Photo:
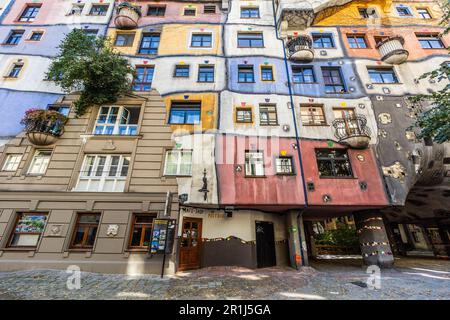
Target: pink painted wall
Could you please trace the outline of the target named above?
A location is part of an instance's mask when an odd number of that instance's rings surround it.
[[[139,20],[139,26],[143,26],[151,24],[179,22],[206,23],[204,22],[216,23],[220,22],[221,18],[220,8],[218,3],[216,3],[216,14],[203,14],[203,3],[194,3],[170,2],[161,1],[157,2],[153,1],[137,1],[136,4],[141,6],[142,16]],[[166,7],[165,15],[161,17],[147,16],[148,5],[165,5]],[[196,7],[196,16],[183,16],[184,7],[188,7],[190,4],[192,8]],[[114,19],[116,15],[114,11],[110,26],[114,28]],[[205,3],[210,5],[213,3]]]
[[[216,147],[216,159],[220,199],[220,203],[226,205],[271,205],[275,206],[286,205],[295,205],[302,206],[304,202],[303,192],[298,159],[296,155],[297,151],[291,146],[295,143],[295,139],[287,138],[274,138],[234,136],[218,136]],[[256,177],[258,178],[245,177],[245,150],[262,150],[265,158],[265,177]],[[286,176],[280,176],[275,174],[275,156],[279,155],[282,150],[286,150],[286,155],[293,156],[296,175]],[[241,165],[243,171],[239,172],[235,172],[236,165]]]
[[[327,178],[319,178],[317,163],[315,155],[315,148],[329,148],[326,141],[312,141],[304,140],[301,142],[302,150],[302,155],[306,182],[313,182],[315,186],[315,191],[308,191],[308,197],[309,205],[327,205],[331,206],[342,205],[348,205],[352,206],[359,205],[388,205],[388,200],[385,193],[383,184],[372,149],[357,150],[355,149],[348,149],[348,153],[351,164],[354,177],[333,179]],[[326,194],[331,195],[332,201],[328,203],[324,203],[322,197]],[[368,186],[364,191],[360,189],[359,183],[364,180]],[[332,148],[343,148],[343,146],[335,143]],[[364,158],[364,161],[358,160],[357,155],[361,154]]]

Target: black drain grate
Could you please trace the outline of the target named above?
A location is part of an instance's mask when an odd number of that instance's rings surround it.
[[[355,281],[350,283],[353,284],[363,288],[367,288],[367,286],[368,288],[367,283],[360,281]]]

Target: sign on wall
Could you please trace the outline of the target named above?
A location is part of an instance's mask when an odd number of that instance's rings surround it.
[[[155,219],[153,222],[152,235],[150,249],[150,254],[171,254],[173,250],[173,246],[175,237],[175,226],[176,224],[175,219]]]

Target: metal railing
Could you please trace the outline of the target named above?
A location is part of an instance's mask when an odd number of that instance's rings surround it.
[[[370,129],[367,125],[367,120],[365,116],[361,115],[354,115],[336,119],[331,123],[335,129],[335,135],[340,141],[352,137],[361,136],[365,136],[370,137],[371,134]]]
[[[27,133],[36,132],[49,134],[54,136],[57,137],[61,136],[63,134],[64,122],[58,119],[56,120],[43,120],[29,121],[26,125],[25,129]]]
[[[286,44],[287,51],[289,56],[291,56],[297,52],[301,50],[311,50],[312,48],[312,40],[310,36],[306,35],[300,35],[288,41]]]

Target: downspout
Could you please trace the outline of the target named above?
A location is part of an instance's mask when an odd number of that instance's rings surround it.
[[[297,216],[297,220],[302,217],[303,212],[307,209],[308,205],[308,199],[305,179],[302,158],[299,134],[297,124],[294,101],[290,77],[289,67],[285,48],[284,41],[279,36],[277,27],[278,23],[276,16],[276,12],[274,0],[272,0],[272,4],[274,23],[275,33],[278,40],[282,42],[283,50],[283,57],[287,79],[288,88],[291,107],[293,121],[294,125],[295,133],[295,137],[297,146],[297,150],[301,175],[303,191],[305,203],[304,208],[300,210],[299,214]],[[298,230],[298,234],[300,243],[300,249],[302,266],[305,266],[305,261],[303,251],[303,245],[302,236],[300,230]]]

